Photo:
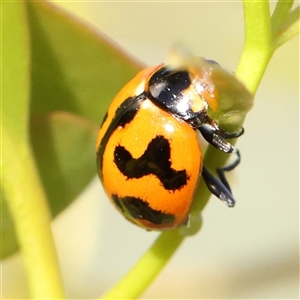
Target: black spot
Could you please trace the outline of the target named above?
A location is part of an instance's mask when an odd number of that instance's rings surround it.
[[[167,214],[157,210],[152,209],[147,202],[135,197],[129,197],[131,196],[121,198],[116,195],[112,195],[113,200],[124,215],[129,214],[129,221],[131,216],[134,219],[143,219],[148,221],[154,224],[168,224],[174,222],[175,218],[174,214]]]
[[[123,213],[125,212],[121,204],[120,199],[117,195],[112,195],[112,199],[115,204],[119,210]]]
[[[125,125],[131,122],[135,116],[138,110],[138,107],[132,109],[128,109],[124,108],[124,113],[120,116],[119,121],[117,125],[118,126],[125,127]]]
[[[105,150],[106,145],[111,135],[118,126],[124,127],[126,124],[130,123],[138,111],[141,103],[147,97],[143,94],[140,95],[135,97],[130,97],[125,100],[118,108],[115,113],[115,115],[111,122],[100,143],[99,148],[97,152],[97,158],[98,170],[101,170],[99,173],[100,179],[102,180],[102,164],[103,154]]]
[[[152,174],[158,177],[166,190],[176,190],[182,188],[187,182],[188,178],[186,170],[177,171],[171,168],[170,153],[170,146],[168,140],[161,136],[157,136],[149,143],[147,148],[141,157],[137,159],[133,158],[129,151],[128,151],[122,146],[116,146],[114,153],[114,161],[120,171],[124,175],[129,179],[134,178],[140,178]]]

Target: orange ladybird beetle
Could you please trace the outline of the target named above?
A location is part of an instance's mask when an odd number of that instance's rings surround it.
[[[210,191],[230,207],[234,206],[235,202],[224,173],[233,169],[240,161],[239,151],[225,139],[239,137],[244,131],[229,133],[221,129],[221,125],[234,125],[252,106],[251,96],[241,83],[232,75],[226,72],[214,61],[189,56],[178,62],[145,68],[121,90],[112,102],[104,119],[98,135],[96,144],[98,172],[106,192],[117,209],[130,221],[147,230],[167,230],[186,224],[201,175],[202,175]],[[225,153],[236,153],[236,158],[234,162],[217,170],[218,177],[214,176],[203,164],[203,156],[196,132],[198,130],[208,142]]]

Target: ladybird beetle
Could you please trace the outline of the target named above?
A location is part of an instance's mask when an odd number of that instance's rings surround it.
[[[234,97],[239,96],[250,99],[249,93],[233,76],[223,70],[217,63],[198,57],[196,61],[183,63],[179,66],[162,64],[144,69],[122,89],[111,103],[98,134],[96,145],[98,173],[107,194],[117,209],[130,221],[147,230],[167,230],[186,224],[201,175],[202,175],[210,191],[230,207],[234,207],[235,201],[223,172],[233,170],[240,160],[239,152],[225,139],[239,137],[244,131],[228,133],[220,129],[221,124],[232,123],[246,111],[251,105],[245,106],[241,100],[231,99],[229,89]],[[236,153],[236,160],[231,164],[217,170],[218,179],[203,165],[203,156],[197,134],[197,130],[212,145],[226,153]],[[214,78],[216,72],[219,75]]]

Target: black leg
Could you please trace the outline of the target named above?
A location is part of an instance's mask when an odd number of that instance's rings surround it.
[[[235,201],[231,193],[223,183],[217,178],[210,173],[206,167],[203,167],[202,175],[205,181],[208,188],[211,192],[213,194],[217,197],[229,207],[233,207],[235,205]]]
[[[236,159],[230,164],[217,169],[218,178],[211,174],[205,166],[203,168],[202,175],[206,183],[209,190],[223,202],[228,206],[232,208],[235,204],[235,201],[231,192],[231,189],[225,175],[225,172],[233,170],[240,162],[240,152],[225,139],[236,138],[240,136],[245,132],[243,128],[238,132],[228,133],[219,129],[217,125],[211,124],[206,123],[199,128],[199,130],[206,141],[218,149],[226,153],[232,153],[236,154]]]
[[[222,151],[226,153],[230,153],[234,151],[235,148],[228,142],[224,139],[229,138],[236,138],[240,136],[244,133],[244,129],[242,128],[239,132],[229,133],[223,131],[218,128],[219,127],[214,127],[208,124],[203,124],[199,129],[199,130],[206,141],[215,147]]]
[[[234,153],[236,154],[236,159],[231,163],[227,165],[217,169],[217,173],[222,183],[226,186],[229,191],[231,191],[231,189],[225,175],[225,172],[231,171],[240,163],[241,159],[239,150],[235,149]]]
[[[245,131],[243,127],[241,127],[241,130],[237,132],[230,133],[223,131],[222,132],[222,136],[227,139],[237,138],[244,134]]]
[[[209,190],[217,197],[229,207],[233,207],[235,205],[235,201],[231,192],[231,189],[225,175],[225,172],[233,170],[240,162],[240,154],[238,150],[234,148],[234,152],[235,152],[237,156],[235,160],[231,163],[230,164],[223,167],[217,169],[217,173],[219,178],[216,177],[211,174],[206,167],[203,167],[202,175],[204,179]]]

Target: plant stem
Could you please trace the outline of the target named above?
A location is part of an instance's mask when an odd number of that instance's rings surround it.
[[[236,77],[247,87],[250,92],[254,95],[256,91],[270,59],[272,55],[271,38],[272,37],[271,30],[271,22],[270,18],[269,5],[268,1],[254,0],[251,1],[245,0],[243,1],[244,7],[245,31],[245,39],[244,48],[235,73]]]
[[[26,271],[32,298],[47,299],[63,299],[63,291],[54,243],[50,226],[50,217],[46,199],[32,155],[28,140],[30,79],[30,59],[29,34],[24,4],[20,1],[1,3],[2,20],[1,60],[3,71],[1,75],[1,118],[1,188],[1,204],[4,197],[13,220]]]
[[[281,25],[283,21],[285,21],[289,14],[293,5],[294,0],[279,0],[278,2],[271,18],[272,27],[272,31],[275,32],[278,30]]]
[[[300,26],[300,7],[298,7],[294,9],[280,25],[277,29],[277,30],[273,32],[273,48],[276,49],[285,43],[298,34],[299,34]]]
[[[1,180],[11,215],[13,219],[26,270],[27,276],[32,298],[46,299],[63,299],[63,291],[58,263],[50,225],[50,217],[46,199],[35,165],[28,147],[13,142],[9,134],[2,127],[2,136],[5,147],[3,155],[7,163],[3,167],[3,173],[5,176]]]
[[[137,298],[154,279],[160,272],[181,244],[184,238],[184,237],[180,232],[180,230],[174,230],[172,231],[164,232],[160,235],[152,246],[142,257],[132,269],[115,287],[100,299],[133,299]]]

